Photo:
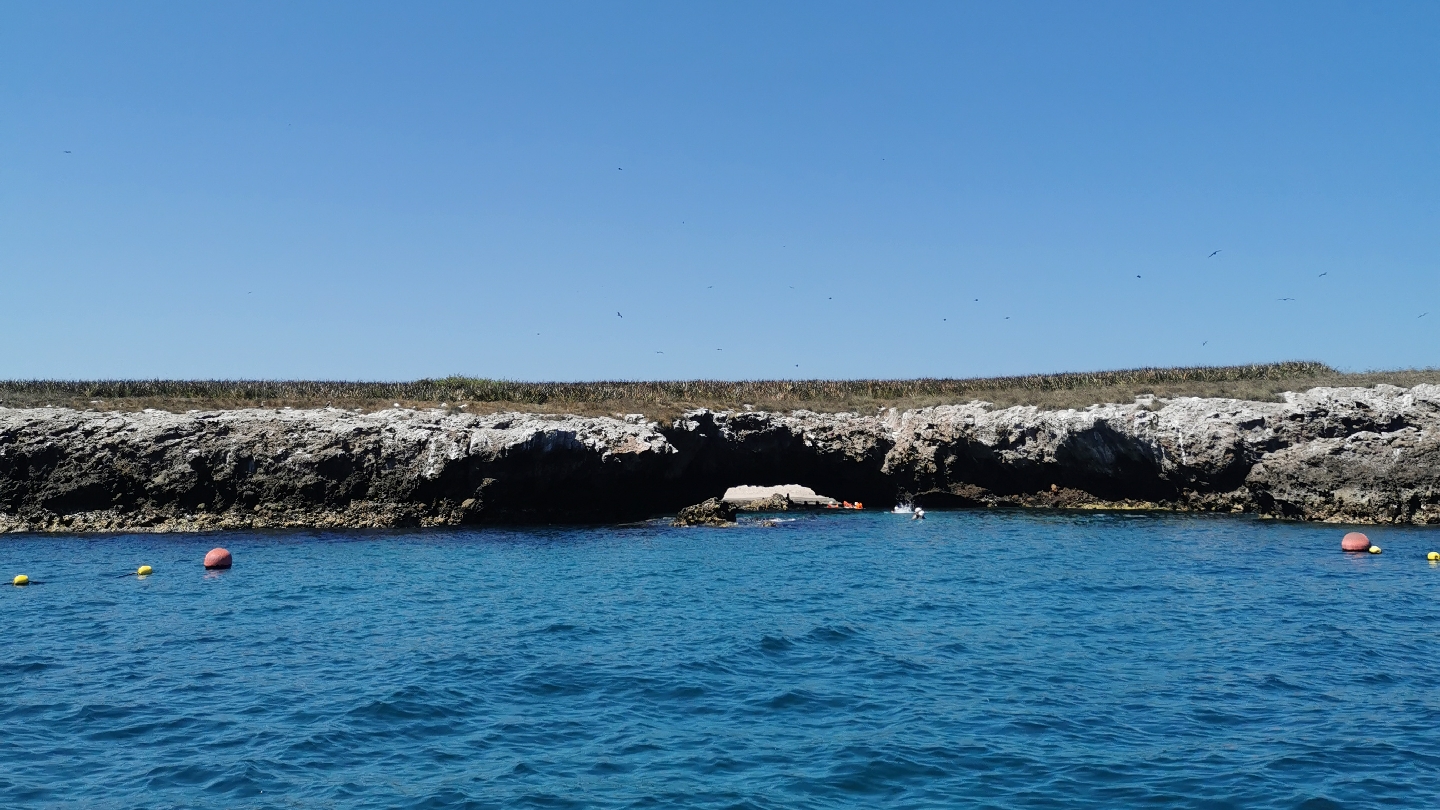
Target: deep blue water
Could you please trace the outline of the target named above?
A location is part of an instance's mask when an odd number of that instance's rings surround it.
[[[1440,567],[1424,561],[1440,531],[1368,528],[1384,555],[1341,555],[1338,527],[1264,523],[1249,518],[935,511],[921,524],[884,513],[824,513],[771,529],[681,530],[658,525],[569,529],[80,537],[0,536],[0,577],[26,572],[41,585],[0,588],[0,806],[13,807],[1068,807],[1420,807],[1440,805]],[[221,543],[236,554],[234,570],[205,574],[203,552]],[[144,580],[116,576],[144,563],[157,572]]]

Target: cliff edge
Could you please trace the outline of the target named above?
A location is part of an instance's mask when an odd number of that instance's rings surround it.
[[[0,531],[168,531],[276,527],[372,527],[629,520],[671,512],[742,484],[802,484],[829,495],[884,506],[900,498],[933,505],[1159,509],[1256,513],[1277,518],[1362,523],[1440,523],[1440,386],[1381,387],[1315,388],[1274,403],[1214,398],[1173,398],[1074,410],[996,409],[983,402],[868,414],[696,410],[665,426],[639,417],[611,418],[394,409],[365,414],[336,409],[110,413],[56,408],[0,409]]]

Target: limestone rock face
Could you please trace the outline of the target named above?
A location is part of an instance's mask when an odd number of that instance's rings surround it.
[[[448,525],[481,520],[608,520],[633,516],[636,502],[658,511],[664,500],[630,489],[633,478],[663,477],[676,452],[653,423],[519,414],[477,416],[431,411],[390,410],[362,415],[340,410],[243,410],[179,414],[163,412],[101,413],[45,408],[20,410],[0,409],[0,529],[65,531],[170,530],[304,526],[349,527]]]
[[[1440,387],[1316,388],[1273,402],[1186,398],[1055,411],[1024,407],[994,409],[984,402],[862,414],[691,411],[668,426],[637,418],[589,418],[516,413],[485,415],[399,409],[362,414],[335,409],[109,413],[54,408],[0,409],[0,531],[178,531],[222,528],[431,526],[487,522],[624,521],[663,513],[713,497],[736,485],[803,485],[832,496],[884,508],[897,498],[932,505],[1249,511],[1280,518],[1367,523],[1440,523]]]

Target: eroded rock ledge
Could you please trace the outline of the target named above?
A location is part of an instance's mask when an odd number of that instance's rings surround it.
[[[1436,523],[1440,515],[1440,385],[1410,388],[1316,388],[1275,403],[1189,398],[1061,411],[1018,407],[996,410],[981,402],[870,415],[695,411],[666,426],[631,416],[624,419],[392,410],[363,414],[333,409],[104,413],[55,408],[0,409],[0,531],[177,531],[221,528],[433,526],[491,522],[608,522],[671,513],[740,484],[800,483],[832,496],[883,506],[906,497],[931,505],[1248,511],[1279,518],[1360,523]]]

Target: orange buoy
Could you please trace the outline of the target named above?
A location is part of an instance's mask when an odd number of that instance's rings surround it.
[[[215,548],[206,554],[204,561],[204,567],[207,569],[229,569],[232,565],[232,556],[230,552],[223,548]]]
[[[1342,551],[1349,552],[1364,552],[1369,550],[1371,543],[1369,539],[1365,534],[1358,532],[1349,532],[1342,538],[1341,547]]]

